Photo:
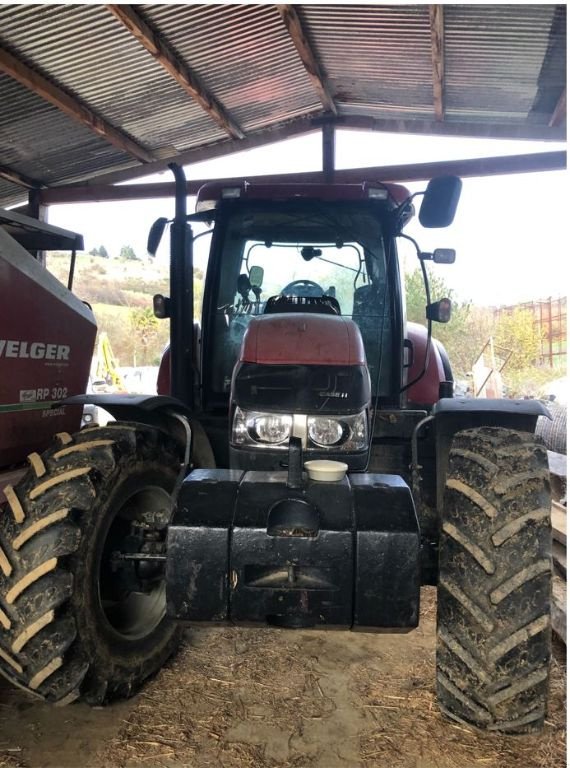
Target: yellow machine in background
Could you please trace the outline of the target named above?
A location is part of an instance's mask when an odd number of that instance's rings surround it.
[[[125,391],[125,384],[118,370],[118,365],[112,350],[110,341],[106,332],[100,332],[98,340],[95,373],[95,378],[99,380],[103,380],[116,391]]]

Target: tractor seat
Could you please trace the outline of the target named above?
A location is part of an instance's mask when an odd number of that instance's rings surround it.
[[[289,296],[281,294],[279,295],[271,296],[266,303],[263,314],[286,313],[294,312],[315,313],[333,315],[341,315],[341,311],[339,303],[336,298],[326,295],[316,297],[314,296]]]

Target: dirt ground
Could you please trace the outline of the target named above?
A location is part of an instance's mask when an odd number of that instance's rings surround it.
[[[97,710],[78,704],[62,709],[39,704],[6,683],[0,685],[0,768],[285,768],[505,768],[561,768],[566,765],[565,648],[556,642],[551,679],[551,708],[546,727],[540,736],[508,737],[482,735],[440,716],[434,694],[435,617],[433,588],[423,589],[422,627],[407,635],[370,635],[354,633],[264,630],[212,629],[192,630],[180,654],[132,700]]]

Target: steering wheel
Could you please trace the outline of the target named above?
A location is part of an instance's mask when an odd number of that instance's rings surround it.
[[[321,286],[315,282],[310,280],[299,279],[291,282],[284,287],[281,291],[281,295],[289,295],[301,297],[319,297],[323,296],[325,292]]]

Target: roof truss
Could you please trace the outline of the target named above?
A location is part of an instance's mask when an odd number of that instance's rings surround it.
[[[335,170],[334,179],[336,183],[360,183],[364,181],[377,182],[379,178],[386,182],[424,181],[441,174],[457,175],[463,177],[473,177],[566,169],[566,152],[555,151],[520,155],[480,158],[452,161],[353,169]],[[38,191],[40,203],[44,205],[79,202],[94,202],[174,197],[174,181],[162,183],[131,184],[118,186],[104,185],[54,187]],[[249,182],[268,183],[287,183],[293,180],[297,183],[326,183],[326,167],[323,171],[246,177]],[[188,195],[195,195],[201,186],[212,179],[188,180],[187,189]],[[231,186],[243,182],[243,177],[218,180]]]
[[[9,182],[28,189],[32,189],[39,188],[43,184],[40,182],[30,178],[18,172],[7,166],[0,165],[0,178],[2,178]]]
[[[97,175],[84,180],[80,178],[68,182],[64,187],[115,184],[167,171],[169,162],[175,162],[185,166],[248,149],[252,149],[321,130],[323,123],[331,125],[331,120],[308,116],[298,118],[287,123],[250,133],[243,140],[223,139],[206,146],[198,147],[147,164]],[[335,129],[351,129],[355,130],[426,135],[448,135],[472,137],[501,138],[528,140],[543,140],[543,129],[539,126],[522,126],[515,131],[511,125],[502,126],[498,124],[491,129],[487,126],[481,126],[480,130],[475,130],[472,124],[456,122],[438,122],[434,120],[397,120],[373,118],[361,116],[345,116],[334,118],[332,124]],[[565,141],[565,128],[561,125],[553,129],[552,140]],[[55,189],[62,185],[55,185],[49,188]]]
[[[235,139],[243,139],[245,135],[241,128],[227,112],[223,106],[200,82],[197,76],[176,54],[157,32],[153,30],[132,5],[119,5],[107,4],[107,8],[128,30],[156,60],[225,132]]]
[[[443,122],[444,118],[444,5],[429,5],[430,16],[431,50],[433,81],[433,95],[435,119],[439,122]]]
[[[276,7],[298,52],[304,66],[313,84],[326,111],[336,115],[337,109],[316,56],[304,32],[298,13],[293,5],[278,4]]]
[[[5,49],[0,47],[0,70],[16,80],[21,84],[40,97],[53,105],[75,120],[81,123],[119,149],[129,154],[144,163],[150,162],[154,159],[153,155],[122,132],[115,128],[84,104],[28,66],[14,56]]]
[[[564,88],[559,99],[549,122],[549,127],[557,127],[561,125],[565,121],[566,117],[567,97],[566,92],[566,88]]]

